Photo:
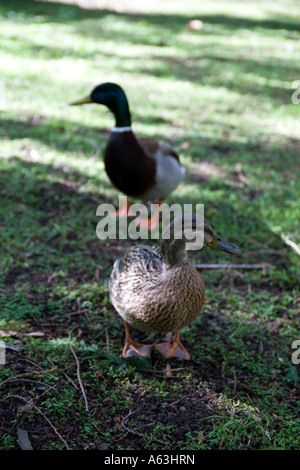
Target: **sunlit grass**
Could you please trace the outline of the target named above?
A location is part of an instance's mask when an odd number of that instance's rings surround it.
[[[44,377],[45,384],[61,383],[59,391],[50,389],[39,403],[45,414],[55,421],[64,435],[69,409],[74,408],[76,419],[84,413],[78,388],[73,387],[77,370],[69,346],[77,334],[82,336],[73,343],[83,367],[82,376],[94,413],[75,423],[81,438],[70,436],[71,448],[93,448],[103,441],[121,449],[125,447],[160,448],[156,439],[172,441],[163,448],[197,449],[226,448],[296,448],[297,407],[294,398],[300,376],[290,359],[292,342],[299,333],[299,255],[286,243],[287,237],[300,246],[300,195],[299,128],[300,106],[292,103],[293,82],[300,79],[299,3],[295,1],[206,2],[173,0],[144,2],[138,0],[96,1],[53,1],[2,2],[0,6],[1,72],[0,103],[1,116],[0,133],[1,148],[0,231],[1,252],[0,269],[0,329],[16,331],[10,343],[22,343],[25,357],[52,371]],[[122,326],[108,299],[108,279],[113,263],[124,245],[116,241],[99,241],[96,236],[96,208],[102,201],[116,203],[119,195],[104,172],[103,153],[110,128],[115,124],[112,114],[104,107],[93,105],[73,108],[67,104],[89,93],[96,84],[106,81],[117,82],[125,89],[131,109],[134,130],[141,135],[168,140],[176,147],[187,170],[185,179],[166,201],[170,203],[204,203],[206,216],[219,234],[240,246],[243,254],[235,260],[207,248],[189,255],[192,262],[272,263],[276,268],[256,271],[214,270],[204,272],[207,299],[203,316],[183,330],[183,339],[193,351],[193,363],[171,378],[165,378],[162,360],[127,362],[120,357],[123,338]],[[198,392],[216,397],[207,406],[197,428],[173,440],[177,428],[158,420],[168,398],[188,407],[190,397]],[[143,412],[128,423],[147,437],[140,439],[114,424],[138,402],[160,404],[151,415],[156,423],[151,435]],[[19,335],[45,328],[45,337],[23,337]],[[188,28],[190,19],[203,20],[203,27],[197,30]],[[9,433],[5,437],[5,449],[18,446]],[[4,378],[14,377],[19,371],[4,369]],[[246,182],[238,179],[237,165],[241,166]],[[111,416],[103,423],[102,405]],[[36,388],[29,391],[37,401]],[[104,437],[97,427],[105,427]]]

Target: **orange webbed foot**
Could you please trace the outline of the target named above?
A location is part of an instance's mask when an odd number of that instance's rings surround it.
[[[180,358],[185,360],[189,360],[192,358],[191,357],[187,350],[185,349],[180,340],[180,335],[179,330],[177,330],[173,339],[159,343],[155,344],[156,349],[160,352],[161,355],[167,359],[172,358]]]
[[[125,344],[123,349],[122,356],[125,358],[134,356],[145,357],[149,357],[151,353],[152,345],[141,344],[136,342],[132,340],[130,332],[129,324],[124,320],[125,336]]]
[[[124,358],[136,356],[143,357],[149,357],[151,353],[152,347],[152,345],[149,345],[137,343],[133,341],[129,342],[125,342],[125,345],[123,349],[122,355]]]

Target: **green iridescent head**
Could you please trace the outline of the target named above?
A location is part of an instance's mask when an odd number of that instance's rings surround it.
[[[91,103],[96,103],[101,104],[109,108],[112,113],[114,114],[116,122],[116,127],[120,127],[131,126],[131,119],[129,107],[127,99],[125,94],[123,90],[119,85],[112,83],[107,82],[99,85],[95,87],[89,95],[82,99],[69,104],[74,105],[79,105]]]

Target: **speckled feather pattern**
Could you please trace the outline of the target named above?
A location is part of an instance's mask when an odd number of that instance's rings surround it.
[[[204,301],[205,291],[204,283],[198,271],[189,263],[185,261],[178,266],[168,267],[164,262],[160,249],[153,248],[146,246],[135,246],[124,251],[120,258],[116,261],[110,278],[109,290],[112,303],[119,315],[133,327],[146,332],[170,332],[180,329],[189,324],[198,316],[202,309]]]

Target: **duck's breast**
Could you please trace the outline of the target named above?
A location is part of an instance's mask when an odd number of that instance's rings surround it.
[[[146,192],[150,190],[155,185],[156,169],[156,163],[154,159],[149,157],[139,143],[132,131],[121,133],[111,133],[108,143],[105,150],[104,158],[105,168],[108,175],[115,187],[128,196],[139,198]]]

